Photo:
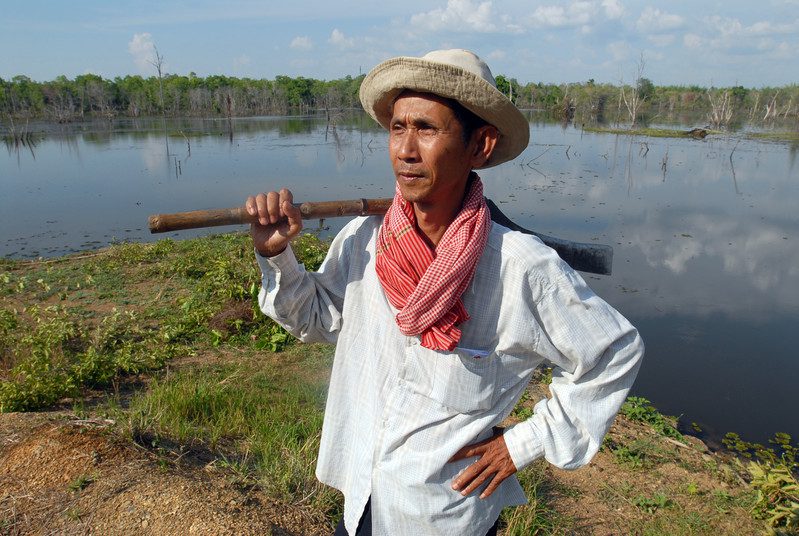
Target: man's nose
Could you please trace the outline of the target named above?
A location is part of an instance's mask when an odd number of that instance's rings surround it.
[[[408,129],[400,139],[398,143],[397,154],[398,158],[404,161],[417,161],[419,158],[417,139],[417,133],[412,129]]]

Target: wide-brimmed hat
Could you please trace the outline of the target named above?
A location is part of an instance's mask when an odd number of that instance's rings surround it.
[[[365,110],[384,128],[388,129],[392,114],[393,102],[404,89],[434,94],[457,101],[463,106],[499,130],[499,138],[491,157],[481,168],[491,167],[513,159],[527,147],[529,140],[529,125],[527,120],[511,101],[496,88],[496,83],[487,64],[472,52],[460,49],[433,51],[420,58],[414,57],[399,57],[388,60],[376,66],[364,79],[360,88],[360,100]]]

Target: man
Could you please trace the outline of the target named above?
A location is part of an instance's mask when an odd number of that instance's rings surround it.
[[[251,229],[262,272],[261,309],[302,340],[336,342],[336,347],[316,476],[345,494],[345,513],[337,534],[494,534],[501,508],[527,501],[513,473],[542,456],[559,467],[572,468],[585,464],[593,457],[633,382],[644,350],[638,332],[618,313],[591,292],[583,280],[538,239],[491,223],[479,176],[474,171],[513,159],[527,147],[530,127],[521,113],[497,90],[489,68],[475,55],[464,50],[435,51],[421,58],[395,58],[378,65],[363,81],[360,94],[365,110],[389,131],[389,153],[396,179],[396,197],[386,217],[356,218],[339,233],[318,273],[306,273],[294,257],[288,242],[301,230],[301,219],[288,190],[249,197],[245,206],[261,221]],[[554,367],[550,398],[537,403],[533,417],[503,431],[494,428],[508,416],[525,389],[534,369],[545,360]]]

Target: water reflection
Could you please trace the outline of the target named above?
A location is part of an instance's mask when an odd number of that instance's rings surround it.
[[[665,410],[708,425],[722,433],[733,430],[761,442],[780,429],[799,436],[799,418],[785,409],[799,406],[799,392],[792,383],[799,370],[794,348],[799,347],[799,259],[796,206],[799,188],[795,166],[797,146],[737,138],[709,137],[705,140],[653,138],[588,133],[579,128],[537,121],[531,122],[531,144],[516,161],[482,172],[487,194],[519,225],[571,240],[604,242],[615,247],[613,277],[587,276],[592,287],[639,325],[647,343],[647,356],[635,389]],[[149,214],[239,205],[249,193],[290,185],[298,200],[391,196],[393,191],[385,133],[362,113],[347,113],[330,120],[326,117],[232,119],[233,142],[226,119],[184,119],[167,121],[169,153],[164,142],[161,119],[129,119],[72,125],[42,125],[35,152],[11,151],[0,162],[0,255],[21,258],[55,255],[123,239],[154,240],[144,225]],[[327,220],[331,234],[344,225],[342,220]],[[216,229],[173,234],[181,238],[220,230]]]

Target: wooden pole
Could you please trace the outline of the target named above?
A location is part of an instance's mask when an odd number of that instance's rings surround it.
[[[235,208],[202,210],[169,214],[157,214],[149,217],[149,228],[151,233],[160,233],[179,230],[227,225],[258,223],[257,219],[249,214],[244,206]],[[299,209],[303,219],[317,219],[333,217],[352,216],[382,215],[386,213],[392,201],[390,197],[376,199],[361,199],[337,201],[294,203]]]
[[[487,200],[492,220],[510,229],[538,237],[542,242],[556,251],[563,260],[576,270],[598,274],[607,275],[611,274],[613,253],[612,247],[600,244],[575,242],[545,235],[520,227],[510,220],[491,200]],[[249,214],[244,206],[225,209],[202,210],[178,213],[153,215],[149,217],[149,228],[152,234],[172,231],[216,226],[257,223],[257,219]],[[299,209],[303,219],[319,219],[332,217],[382,215],[386,213],[393,198],[379,198],[336,201],[294,203]]]

